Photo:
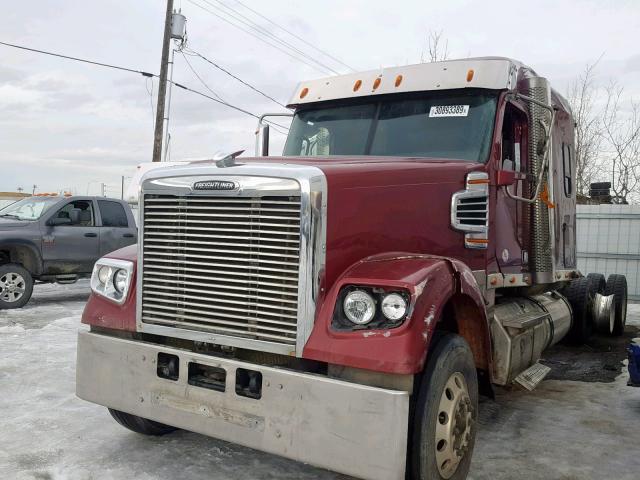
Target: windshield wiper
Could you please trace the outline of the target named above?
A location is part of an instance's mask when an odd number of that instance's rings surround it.
[[[22,218],[17,215],[5,213],[6,214],[0,214],[0,217],[9,217],[14,218],[20,220],[22,220]]]

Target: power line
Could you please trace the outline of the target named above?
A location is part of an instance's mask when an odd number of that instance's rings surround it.
[[[325,74],[325,71],[317,66],[297,56],[282,48],[276,44],[272,43],[264,38],[216,13],[209,9],[197,3],[193,0],[187,0],[192,4],[227,23],[244,32],[280,51],[293,59],[305,64],[310,67]]]
[[[183,50],[179,50],[179,51],[182,55],[189,68],[205,88],[215,95],[217,98],[224,101],[224,100],[219,94],[209,87],[196,71],[188,60]]]
[[[177,87],[188,91],[209,99],[217,103],[219,103],[233,109],[258,119],[261,117],[251,112],[236,106],[225,101],[220,100],[210,96],[204,93],[190,88],[174,81],[167,80],[172,84]],[[283,125],[276,123],[272,121],[268,121],[264,120],[266,122],[289,131],[289,128]],[[286,134],[276,129],[274,129],[279,131],[279,133]]]
[[[250,84],[219,65],[214,62],[203,55],[191,49],[188,49],[187,53],[193,56],[196,56],[207,62],[213,66],[241,83],[282,107],[287,108],[284,104]]]
[[[230,16],[245,25],[261,34],[265,35],[269,37],[285,47],[290,49],[307,59],[319,65],[328,71],[336,74],[340,74],[336,70],[325,64],[288,42],[282,39],[271,32],[237,10],[225,3],[219,0],[212,0],[216,3],[232,13],[227,12],[212,4],[210,0],[199,0],[205,3],[223,13]]]
[[[247,5],[239,0],[234,0],[239,4],[256,15],[292,36],[302,42],[309,46],[315,50],[323,54],[327,57],[344,66],[348,68],[352,71],[355,71],[355,69],[349,65],[343,62],[337,58],[326,51],[321,49],[289,30],[257,11]]]
[[[36,49],[18,45],[4,42],[0,42],[0,45],[2,45],[19,49],[38,53],[62,58],[94,65],[140,74],[146,77],[157,77],[159,76],[143,71],[114,65],[65,55],[55,53]]]
[[[65,59],[123,71],[140,74],[146,77],[155,78],[159,78],[159,75],[143,71],[115,65],[80,58],[56,53],[32,48],[8,43],[0,41],[0,45],[4,45],[10,47]],[[214,98],[204,93],[171,80],[167,81],[180,88],[226,106],[230,108],[258,119],[260,118],[258,115],[225,101]],[[288,130],[285,126],[269,121],[268,123],[282,128]],[[276,129],[280,133],[284,133]]]

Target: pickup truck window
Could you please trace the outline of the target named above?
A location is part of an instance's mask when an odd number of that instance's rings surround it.
[[[54,197],[30,197],[11,204],[0,210],[0,217],[4,217],[22,220],[26,220],[30,221],[37,220],[50,208],[54,205],[60,202],[60,198]]]
[[[488,158],[496,111],[497,97],[492,91],[469,91],[430,92],[417,96],[390,96],[383,100],[374,102],[368,99],[346,105],[331,105],[299,109],[295,114],[283,153],[286,156],[311,156],[356,155],[448,158],[484,163]]]
[[[94,216],[92,201],[88,200],[77,200],[67,204],[57,212],[54,218],[59,219],[69,219],[69,222],[65,225],[76,226],[90,227],[95,226],[95,214]]]
[[[128,220],[124,208],[120,203],[111,201],[102,200],[98,200],[98,203],[102,220],[102,225],[108,227],[128,227]]]

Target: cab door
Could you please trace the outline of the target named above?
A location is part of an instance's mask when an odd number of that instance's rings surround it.
[[[99,257],[99,229],[96,224],[95,207],[93,200],[89,199],[82,199],[69,201],[47,218],[43,225],[42,246],[45,273],[54,275],[90,273],[95,262]]]
[[[501,272],[514,274],[527,271],[528,265],[527,237],[528,233],[527,221],[528,217],[528,203],[515,200],[509,197],[503,187],[497,187],[495,212],[496,244],[496,257]],[[517,105],[509,102],[504,107],[501,137],[501,152],[500,163],[497,168],[501,170],[514,171],[522,174],[526,179],[528,170],[527,116],[524,110]],[[514,182],[508,189],[513,194],[519,196],[530,196],[528,179]]]
[[[99,209],[100,219],[100,254],[101,256],[137,242],[137,229],[131,217],[127,212],[121,202],[104,199],[97,199]]]

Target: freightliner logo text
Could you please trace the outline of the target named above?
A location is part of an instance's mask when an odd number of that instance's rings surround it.
[[[236,190],[238,187],[237,183],[232,181],[200,181],[194,183],[193,188],[195,190],[218,190],[229,191]]]

